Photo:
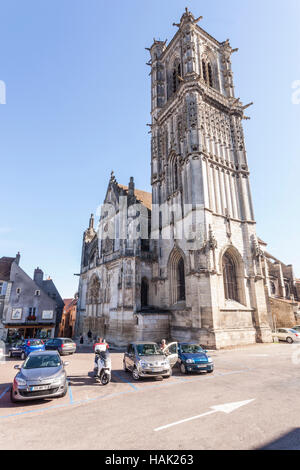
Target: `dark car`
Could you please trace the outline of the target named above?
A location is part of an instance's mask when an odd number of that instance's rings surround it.
[[[40,351],[41,351],[45,350],[45,346],[43,341],[39,339],[26,339],[24,340],[20,340],[14,343],[9,347],[8,354],[9,357],[16,357],[14,356],[20,357],[24,360],[31,352]]]
[[[54,350],[58,351],[60,355],[65,355],[72,354],[76,352],[76,344],[72,339],[66,338],[55,338],[48,340],[45,346],[46,351],[47,350]]]
[[[191,372],[202,372],[213,373],[214,367],[213,360],[208,356],[206,351],[199,345],[195,343],[179,343],[178,348],[178,358],[181,372],[184,374]]]
[[[57,351],[39,351],[30,353],[22,366],[16,365],[15,369],[20,370],[14,379],[11,391],[11,401],[14,403],[20,401],[25,401],[35,399],[48,398],[56,398],[65,396],[68,390],[67,379],[65,367],[68,363],[63,363]]]
[[[25,341],[20,340],[11,344],[8,350],[8,357],[12,358],[13,357],[18,356],[16,357],[20,357],[23,351],[22,346],[24,342]]]

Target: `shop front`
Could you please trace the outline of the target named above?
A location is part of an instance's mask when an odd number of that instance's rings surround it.
[[[4,326],[7,330],[7,341],[10,343],[22,339],[37,338],[44,339],[54,337],[55,325],[53,324],[36,324],[32,325],[24,324],[8,324]]]

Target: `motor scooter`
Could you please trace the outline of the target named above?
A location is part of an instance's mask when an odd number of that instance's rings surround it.
[[[106,385],[110,382],[111,378],[111,361],[109,352],[106,344],[100,344],[95,347],[94,371],[94,376],[96,380],[101,382],[103,386]]]

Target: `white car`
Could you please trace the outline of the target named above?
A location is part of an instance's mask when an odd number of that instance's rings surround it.
[[[295,342],[300,342],[300,331],[295,330],[293,329],[285,328],[281,328],[272,334],[273,337],[278,338],[279,341],[283,341],[287,342],[291,344]]]

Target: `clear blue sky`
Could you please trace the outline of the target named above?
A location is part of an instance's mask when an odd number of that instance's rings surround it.
[[[230,38],[232,46],[241,49],[233,57],[236,93],[244,103],[256,102],[247,112],[253,119],[244,123],[258,235],[269,243],[269,251],[284,262],[294,264],[296,274],[300,276],[299,236],[300,228],[299,205],[299,173],[300,168],[299,127],[300,105],[292,104],[292,83],[300,78],[299,0],[226,0],[201,1],[175,0],[0,0],[0,77],[7,85],[7,105],[0,105],[0,181],[1,214],[0,225],[0,256],[13,256],[21,250],[21,266],[31,275],[36,266],[42,267],[46,275],[51,275],[64,298],[73,296],[79,280],[72,275],[79,272],[82,236],[90,215],[103,200],[112,168],[120,183],[127,184],[130,176],[134,175],[137,188],[150,190],[150,138],[146,124],[150,119],[150,85],[147,48],[151,45],[153,38],[170,40],[177,29],[171,25],[179,20],[186,6],[196,15],[205,17],[200,25],[220,41]]]

